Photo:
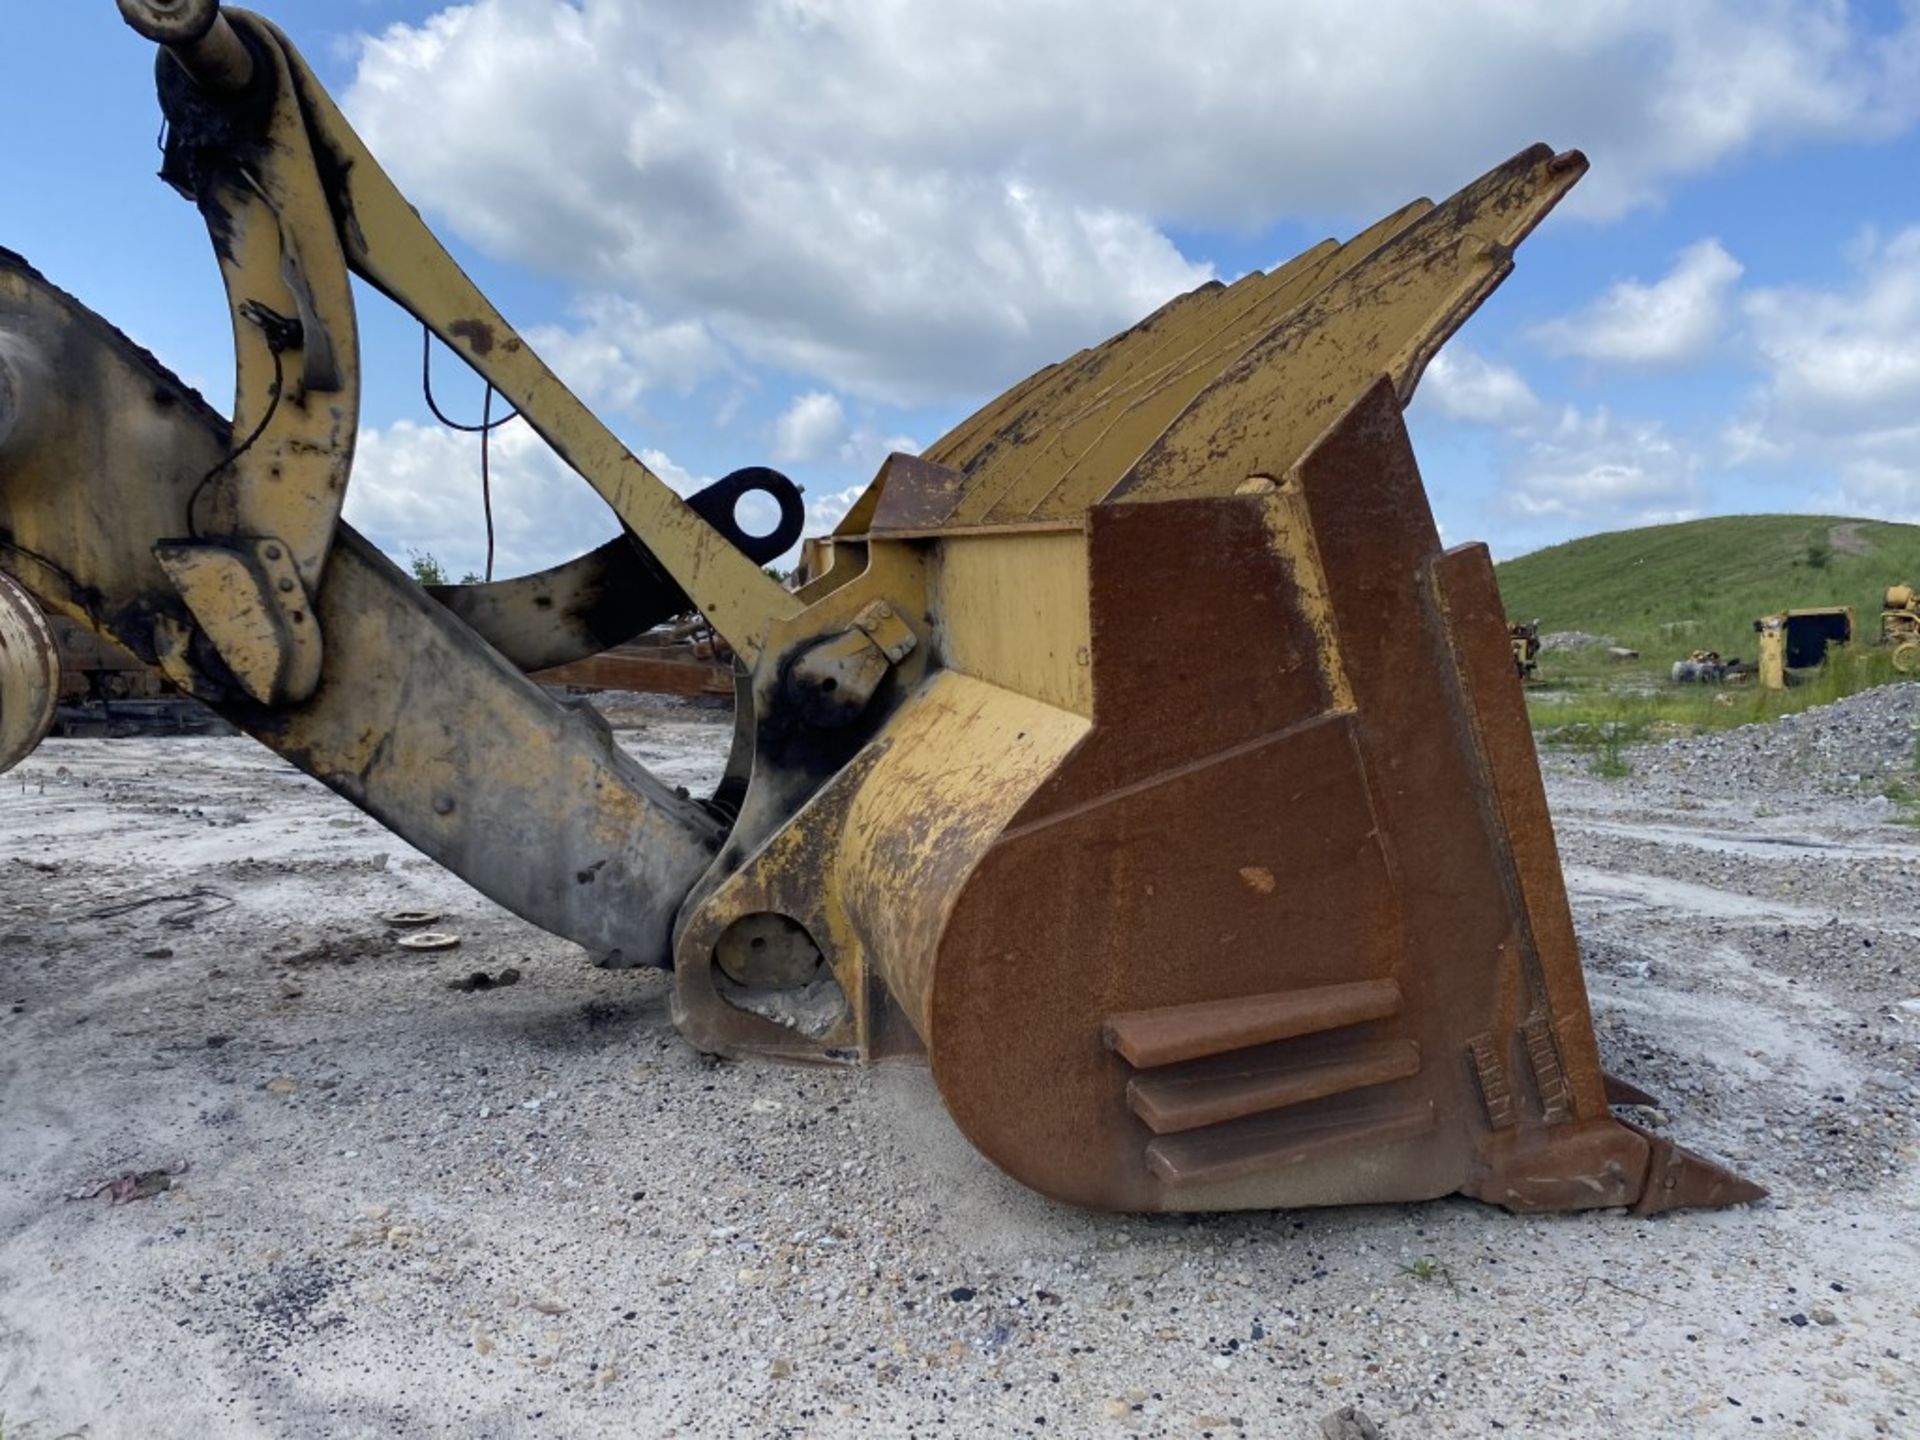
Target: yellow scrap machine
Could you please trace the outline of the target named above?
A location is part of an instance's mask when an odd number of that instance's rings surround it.
[[[1753,622],[1758,639],[1757,673],[1762,687],[1777,691],[1788,687],[1793,671],[1818,667],[1826,662],[1829,650],[1850,645],[1854,635],[1854,613],[1851,606],[1786,610],[1765,616]]]
[[[1441,548],[1401,415],[1428,360],[1511,270],[1515,248],[1586,170],[1581,155],[1530,147],[1439,204],[1415,200],[1344,243],[1322,242],[1280,267],[1177,297],[1122,334],[1027,377],[919,455],[889,458],[796,594],[770,579],[731,513],[749,488],[797,505],[782,477],[753,469],[723,494],[683,502],[570,393],[444,251],[278,28],[216,0],[119,0],[128,21],[157,43],[168,179],[201,209],[226,287],[238,369],[228,416],[15,255],[0,263],[0,762],[33,748],[57,682],[37,603],[101,632],[508,908],[618,966],[671,966],[678,1027],[702,1050],[824,1063],[920,1060],[968,1139],[1019,1181],[1074,1205],[1149,1212],[1402,1201],[1462,1192],[1517,1210],[1728,1205],[1762,1192],[1609,1108],[1638,1094],[1602,1070],[1559,862],[1492,567],[1482,545]],[[625,533],[544,575],[427,593],[340,518],[360,411],[353,275],[407,311],[494,387],[619,516]],[[693,607],[736,657],[734,751],[715,795],[678,794],[530,680]]]
[[[1900,583],[1888,586],[1883,595],[1880,623],[1881,644],[1893,647],[1892,664],[1901,674],[1920,675],[1920,594],[1911,584]]]
[[[1542,648],[1540,639],[1538,619],[1530,622],[1509,624],[1509,641],[1516,673],[1522,683],[1536,679],[1538,670],[1538,657]]]

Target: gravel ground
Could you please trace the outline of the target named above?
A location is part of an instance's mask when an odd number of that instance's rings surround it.
[[[512,919],[245,739],[53,742],[0,785],[0,1432],[9,1440],[123,1436],[1318,1436],[1323,1418],[1354,1405],[1390,1436],[1920,1435],[1916,1105],[1920,1095],[1920,836],[1881,794],[1912,760],[1920,686],[1863,696],[1783,725],[1636,751],[1631,779],[1605,782],[1550,756],[1549,781],[1608,1065],[1662,1098],[1642,1119],[1764,1181],[1774,1197],[1750,1209],[1639,1221],[1612,1213],[1522,1220],[1470,1202],[1189,1219],[1112,1219],[1067,1212],[1022,1191],[971,1154],[918,1070],[835,1072],[707,1062],[672,1032],[660,975],[592,971],[573,949]],[[679,784],[716,772],[727,732],[708,715],[664,710],[625,740]],[[440,956],[400,952],[377,917],[398,907],[438,909],[463,945]],[[461,977],[511,967],[524,977],[510,988],[456,992]]]

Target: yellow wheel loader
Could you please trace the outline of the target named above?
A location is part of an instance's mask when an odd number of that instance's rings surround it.
[[[276,27],[211,0],[119,0],[128,21],[157,43],[168,179],[201,208],[224,280],[239,365],[228,417],[15,255],[0,255],[0,546],[6,760],[30,748],[53,680],[32,604],[15,587],[99,631],[508,908],[617,966],[671,966],[676,1024],[703,1051],[816,1062],[920,1061],[971,1143],[1020,1182],[1069,1204],[1136,1212],[1419,1200],[1459,1192],[1520,1211],[1729,1205],[1763,1192],[1609,1109],[1638,1094],[1604,1073],[1505,620],[1485,547],[1441,548],[1401,415],[1428,360],[1511,269],[1514,249],[1587,168],[1581,155],[1528,148],[1440,204],[1415,201],[1345,243],[1323,242],[1276,269],[1181,295],[1115,338],[1028,377],[917,456],[891,456],[793,594],[768,577],[731,511],[744,487],[792,504],[791,487],[765,471],[706,501],[682,501],[571,394],[448,256]],[[491,385],[618,514],[625,533],[544,575],[426,593],[339,518],[352,467],[360,381],[350,274],[402,306]],[[530,680],[692,607],[737,657],[735,745],[716,795],[677,795]]]

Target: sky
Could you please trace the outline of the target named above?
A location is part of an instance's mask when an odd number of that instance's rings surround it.
[[[1804,510],[1920,521],[1920,4],[1750,0],[1373,0],[965,0],[257,0],[302,51],[381,161],[504,314],[646,462],[683,493],[742,465],[774,464],[805,487],[811,531],[830,529],[890,451],[915,451],[1031,371],[1107,337],[1193,285],[1269,268],[1327,236],[1344,238],[1419,194],[1438,199],[1535,140],[1586,152],[1592,172],[1518,252],[1516,271],[1427,371],[1408,418],[1445,539],[1485,539],[1502,558],[1585,533],[1722,513]],[[197,212],[158,181],[152,47],[124,27],[111,0],[13,0],[0,59],[0,245],[17,250],[228,409],[233,363],[217,271]],[[361,291],[365,409],[346,515],[392,555],[431,552],[454,574],[479,567],[484,549],[477,440],[435,425],[419,397],[419,327],[380,296]],[[496,433],[492,456],[503,575],[543,567],[599,543],[615,529],[606,507],[518,422]],[[480,384],[445,355],[435,389],[454,418],[478,419]]]

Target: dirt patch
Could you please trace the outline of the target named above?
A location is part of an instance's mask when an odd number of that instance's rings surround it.
[[[1837,554],[1860,555],[1869,553],[1872,548],[1861,535],[1861,522],[1850,521],[1832,525],[1828,531],[1828,541],[1833,552]]]

